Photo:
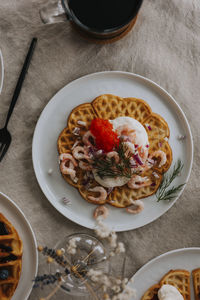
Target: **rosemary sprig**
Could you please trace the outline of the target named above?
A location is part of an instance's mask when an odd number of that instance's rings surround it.
[[[161,201],[162,200],[167,201],[165,200],[169,201],[175,198],[177,194],[182,188],[185,184],[181,184],[177,186],[172,186],[172,188],[168,190],[167,189],[176,177],[179,175],[183,168],[183,163],[182,165],[181,160],[178,160],[176,164],[175,164],[172,172],[170,175],[166,175],[164,176],[162,181],[157,192],[156,191],[157,202]]]
[[[115,148],[115,150],[118,154],[119,156],[119,160],[118,164],[114,158],[115,157],[109,158],[104,155],[100,157],[95,157],[93,161],[93,166],[97,171],[97,175],[101,178],[108,177],[113,178],[120,177],[124,177],[131,178],[132,174],[131,165],[130,161],[131,153],[129,154],[126,153],[128,149],[128,148],[124,143],[120,142],[118,147]]]

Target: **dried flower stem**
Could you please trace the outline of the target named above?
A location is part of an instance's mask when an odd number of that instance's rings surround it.
[[[60,287],[61,285],[61,280],[58,284],[49,295],[45,298],[44,299],[44,300],[48,300],[52,297],[53,297]]]
[[[84,282],[84,284],[90,293],[94,298],[95,300],[99,300],[98,296],[97,296],[90,285],[86,282]],[[75,274],[83,281],[84,280],[80,273],[79,272],[75,270]]]

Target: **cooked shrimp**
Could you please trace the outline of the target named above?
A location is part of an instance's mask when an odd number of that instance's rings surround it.
[[[61,155],[60,153],[59,160],[59,161],[63,162],[64,161],[71,161],[73,164],[75,168],[77,166],[77,162],[76,161],[72,155],[68,153],[62,153]]]
[[[133,199],[132,204],[131,206],[126,208],[126,211],[129,213],[133,214],[137,214],[141,212],[144,208],[144,205],[142,201],[140,200],[134,200]]]
[[[80,161],[79,163],[79,167],[83,170],[89,171],[92,170],[92,165],[90,165],[90,164],[83,161]]]
[[[63,174],[70,175],[70,176],[73,181],[76,175],[76,171],[75,170],[71,168],[66,166],[65,163],[66,165],[66,161],[62,161],[60,165],[60,169],[62,173]]]
[[[137,150],[138,152],[140,157],[144,164],[145,161],[146,163],[146,161],[148,157],[148,149],[141,146],[140,147],[139,146]]]
[[[116,163],[120,162],[119,161],[119,156],[117,152],[116,151],[112,151],[107,153],[107,158],[113,158],[114,157]]]
[[[107,191],[102,187],[101,186],[97,186],[93,188],[88,190],[89,191],[99,193],[99,196],[98,197],[88,196],[88,199],[92,201],[102,201],[106,200],[107,195]]]
[[[84,147],[80,146],[76,146],[72,151],[73,157],[78,160],[84,159],[85,157],[85,151]]]
[[[119,136],[128,137],[130,141],[130,142],[134,143],[135,141],[136,135],[135,130],[130,128],[126,125],[122,125],[116,128],[116,132],[117,132]]]
[[[74,180],[76,176],[76,171],[73,169],[77,166],[77,162],[76,161],[71,154],[67,153],[63,153],[59,156],[59,160],[61,161],[60,165],[60,169],[62,174],[65,174],[70,176],[72,180]]]
[[[159,164],[158,167],[159,167],[163,166],[166,162],[167,160],[166,153],[161,150],[158,150],[154,152],[149,156],[149,158],[154,160],[158,160]]]
[[[142,187],[144,187],[150,185],[150,181],[148,177],[144,177],[137,175],[133,175],[129,182],[127,184],[130,189],[138,189]]]
[[[92,135],[91,131],[87,131],[83,136],[82,140],[84,144],[88,146],[92,146],[93,147],[94,146],[91,142],[90,140],[92,139],[93,140],[96,138]]]
[[[99,206],[94,210],[93,216],[95,220],[96,219],[100,216],[104,218],[104,219],[107,218],[109,212],[107,208],[103,205]]]

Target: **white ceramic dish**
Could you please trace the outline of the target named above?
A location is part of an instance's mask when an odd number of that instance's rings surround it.
[[[18,232],[23,242],[22,272],[19,283],[15,292],[11,300],[17,300],[21,299],[26,300],[29,296],[32,289],[33,284],[33,280],[37,273],[38,263],[38,259],[37,246],[35,236],[33,231],[28,221],[23,213],[20,209],[9,197],[2,193],[0,193],[0,210],[5,216],[14,226]]]
[[[129,285],[136,290],[137,297],[133,299],[139,300],[143,295],[148,288],[154,284],[158,283],[163,276],[171,269],[185,269],[191,272],[194,269],[200,267],[200,248],[192,247],[194,248],[185,248],[173,250],[169,252],[163,254],[157,257],[150,261],[137,271],[133,277],[133,283],[129,283]],[[195,299],[194,298],[194,294],[193,285],[191,279],[191,300]]]
[[[4,73],[4,69],[3,58],[2,53],[0,48],[0,95],[2,90],[3,85]]]
[[[60,174],[58,162],[57,143],[57,139],[61,131],[66,125],[67,119],[69,114],[73,108],[82,103],[91,101],[100,94],[108,93],[118,95],[124,97],[135,97],[145,99],[151,107],[153,111],[163,116],[169,125],[171,134],[169,142],[172,148],[173,154],[173,164],[180,158],[184,164],[184,168],[181,175],[175,179],[174,184],[187,183],[190,174],[193,158],[193,143],[190,128],[186,118],[182,110],[172,97],[165,90],[155,83],[148,79],[135,74],[124,72],[113,71],[109,72],[101,72],[85,76],[70,83],[58,92],[45,107],[37,123],[34,133],[32,151],[33,164],[36,176],[40,186],[47,198],[56,209],[66,217],[75,222],[83,226],[94,229],[95,225],[92,215],[95,206],[82,199],[78,191],[74,188],[66,183]],[[124,209],[119,209],[109,206],[110,212],[109,217],[104,221],[116,231],[123,231],[137,228],[149,223],[156,219],[166,212],[174,203],[178,197],[170,202],[161,202],[157,203],[155,195],[144,199],[145,208],[140,214],[136,215],[127,214]],[[61,198],[65,196],[70,199],[72,203],[68,206],[63,205]],[[178,140],[178,135],[186,135],[186,139],[182,141]],[[53,170],[52,176],[48,175],[49,168]]]

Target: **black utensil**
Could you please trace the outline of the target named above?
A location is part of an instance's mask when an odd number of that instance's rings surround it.
[[[32,56],[37,42],[37,38],[33,38],[27,54],[26,58],[19,77],[12,99],[7,115],[6,121],[4,126],[1,130],[0,128],[0,163],[1,161],[9,148],[12,138],[10,133],[7,129],[7,126],[12,113],[16,103],[21,90],[24,79],[29,67]]]

